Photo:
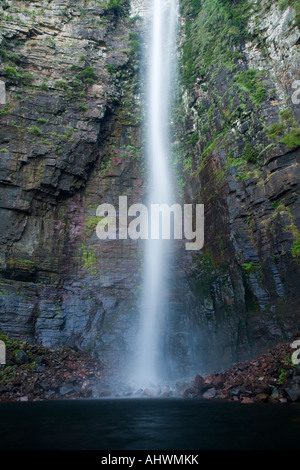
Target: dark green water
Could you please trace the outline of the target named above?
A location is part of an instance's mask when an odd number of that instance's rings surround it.
[[[0,404],[0,449],[35,450],[170,450],[235,450],[242,449],[261,450],[300,449],[300,404],[280,405],[242,405],[238,403],[227,403],[203,400],[165,399],[142,399],[112,400],[97,400]]]

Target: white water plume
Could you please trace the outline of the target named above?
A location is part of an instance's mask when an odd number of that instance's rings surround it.
[[[152,10],[150,31],[148,43],[147,78],[146,103],[147,110],[146,129],[146,140],[149,172],[148,207],[152,204],[170,204],[173,199],[173,194],[169,167],[170,145],[170,138],[169,133],[171,93],[176,67],[176,30],[178,15],[178,0],[151,0],[151,6]],[[135,354],[136,358],[133,365],[132,378],[136,385],[140,387],[145,387],[165,381],[166,367],[164,349],[164,322],[168,307],[168,288],[170,240],[149,240],[145,241],[145,266],[143,284],[142,302],[140,316],[140,327]]]

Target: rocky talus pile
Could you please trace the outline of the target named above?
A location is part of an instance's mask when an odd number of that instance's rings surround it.
[[[0,402],[19,401],[33,401],[89,398],[95,395],[98,383],[103,375],[105,368],[99,360],[95,360],[87,353],[68,347],[64,347],[56,351],[52,351],[42,346],[33,346],[20,341],[8,340],[6,365],[0,366]]]
[[[253,360],[235,364],[233,367],[220,373],[215,373],[204,378],[199,375],[197,375],[191,387],[187,388],[184,392],[184,396],[190,398],[222,399],[245,403],[264,402],[277,402],[282,403],[300,401],[300,365],[295,365],[292,360],[292,354],[296,351],[291,348],[291,342],[280,345],[273,350],[259,356]]]
[[[267,402],[277,403],[300,402],[300,366],[293,363],[292,356],[296,349],[291,349],[291,342],[282,344],[252,360],[235,364],[232,368],[204,377],[197,375],[192,384],[177,383],[175,389],[166,385],[153,389],[137,390],[128,385],[112,387],[110,378],[114,377],[115,384],[119,383],[117,375],[106,367],[101,361],[95,359],[86,352],[81,351],[74,347],[64,347],[54,351],[40,345],[33,346],[28,343],[17,340],[13,340],[0,333],[0,339],[4,340],[7,346],[6,365],[0,366],[0,402],[19,401],[34,401],[112,397],[152,398],[159,397],[163,398],[174,397],[216,399],[246,403]]]

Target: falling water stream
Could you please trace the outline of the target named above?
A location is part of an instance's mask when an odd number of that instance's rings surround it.
[[[176,46],[176,33],[178,0],[152,0],[151,5],[152,10],[151,19],[151,25],[148,43],[146,104],[147,113],[146,124],[146,135],[149,173],[148,208],[153,204],[169,204],[174,200],[169,168],[170,144],[169,130],[170,116],[170,96],[176,68],[175,54]],[[164,331],[165,319],[168,306],[168,272],[169,268],[170,240],[154,239],[149,238],[146,242],[145,253],[145,264],[138,344],[136,350],[137,357],[133,368],[134,372],[133,380],[140,388],[165,380],[166,368],[164,353]],[[151,231],[156,230],[160,233],[160,227],[152,225],[160,222],[150,221]]]
[[[207,400],[163,399],[148,399],[141,398],[125,399],[73,400],[21,403],[0,403],[1,418],[0,431],[0,449],[9,450],[104,450],[106,457],[111,450],[130,450],[155,450],[191,450],[196,455],[201,450],[299,450],[300,432],[300,406],[296,403],[289,406],[258,404],[248,405]],[[176,32],[178,0],[151,0],[152,18],[148,44],[147,111],[146,127],[149,174],[148,204],[173,202],[174,197],[169,168],[170,144],[169,134],[171,91],[176,69]],[[132,373],[132,381],[138,387],[143,388],[168,382],[168,368],[164,346],[166,320],[169,305],[168,282],[171,266],[169,262],[172,245],[168,240],[150,240],[145,240],[145,265],[140,314],[140,325],[134,363],[129,365]],[[142,462],[139,457],[132,455],[137,463]]]

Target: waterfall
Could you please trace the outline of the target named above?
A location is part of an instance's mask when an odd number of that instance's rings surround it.
[[[146,134],[149,175],[147,200],[148,208],[153,204],[171,203],[173,199],[173,193],[169,167],[170,145],[169,129],[170,117],[171,90],[176,68],[175,64],[177,12],[178,6],[178,0],[151,0],[151,6],[152,10],[150,31],[148,43],[146,106]],[[138,386],[143,387],[166,380],[166,367],[164,351],[164,334],[165,320],[168,307],[168,280],[169,270],[170,240],[149,240],[145,241],[144,275],[140,319],[140,327],[136,352],[137,357],[134,364],[133,379]]]

